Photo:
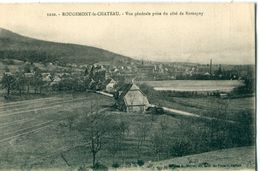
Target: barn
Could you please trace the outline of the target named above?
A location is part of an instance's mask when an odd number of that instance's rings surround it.
[[[149,104],[149,102],[146,96],[145,95],[136,84],[132,83],[131,84],[127,84],[121,87],[117,92],[116,98],[117,100],[117,106],[120,110],[128,112],[141,112],[141,113],[145,111]]]

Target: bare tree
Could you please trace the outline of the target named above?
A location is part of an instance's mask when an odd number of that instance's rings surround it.
[[[98,152],[102,149],[106,142],[106,137],[111,129],[109,127],[110,125],[109,120],[110,122],[109,116],[104,113],[96,112],[98,113],[94,112],[93,113],[89,113],[81,123],[79,126],[80,133],[81,131],[86,142],[89,142],[90,150],[90,151],[92,155],[92,166],[95,167],[96,161],[96,157]]]
[[[142,148],[148,136],[149,130],[149,125],[144,123],[143,124],[139,124],[137,127],[136,134],[137,142],[136,146],[137,158],[140,159],[142,152]]]
[[[163,149],[162,142],[162,138],[159,133],[160,132],[156,132],[152,135],[151,140],[151,148],[155,154],[157,158],[158,162],[160,159],[160,154],[162,153]]]
[[[108,148],[109,151],[112,155],[113,161],[114,163],[115,157],[118,152],[123,150],[123,144],[126,134],[127,136],[128,128],[129,126],[127,122],[121,121],[115,121],[111,126],[110,139],[111,139]]]
[[[159,125],[157,129],[157,131],[155,131],[151,138],[151,142],[152,148],[157,157],[157,160],[160,160],[161,158],[161,154],[166,153],[168,157],[169,156],[170,148],[171,148],[172,138],[171,132],[169,126],[169,124],[167,120],[167,117],[162,117],[160,121]]]
[[[215,102],[217,105],[216,110],[211,112],[212,118],[216,118],[209,122],[208,127],[209,127],[210,137],[210,146],[218,148],[221,148],[225,146],[225,143],[229,138],[228,132],[230,124],[226,121],[228,118],[229,106],[228,101],[221,99],[216,99],[216,102]]]
[[[19,93],[20,97],[22,93],[22,91],[24,88],[26,84],[24,73],[20,72],[16,72],[15,75],[15,88]]]
[[[4,74],[2,80],[1,79],[2,84],[2,88],[6,89],[7,91],[7,96],[9,96],[12,88],[14,87],[15,81],[15,77],[13,75],[9,74]]]
[[[31,82],[31,83],[34,88],[34,93],[36,94],[38,90],[40,94],[44,83],[45,82],[43,82],[41,74],[39,72],[35,72],[35,74],[34,74],[32,79]]]

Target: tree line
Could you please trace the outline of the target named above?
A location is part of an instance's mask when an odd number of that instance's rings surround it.
[[[65,74],[65,73],[60,74],[60,76],[57,76],[57,73],[51,72],[49,76],[48,80],[44,80],[43,73],[39,68],[30,64],[27,64],[17,70],[15,73],[11,73],[8,67],[5,67],[5,71],[1,80],[2,88],[7,91],[6,97],[9,97],[10,95],[19,94],[20,96],[25,93],[29,94],[33,90],[35,94],[40,93],[52,91],[77,91],[96,90],[100,90],[104,88],[105,78],[105,70],[100,70],[100,68],[96,68],[92,66],[90,69],[80,73],[75,74],[71,71]],[[55,80],[57,78],[60,80]]]
[[[8,71],[10,70],[6,69],[6,71],[3,75],[1,82],[3,90],[4,89],[6,89],[7,95],[8,97],[11,93],[13,94],[18,92],[21,97],[22,93],[30,93],[30,90],[31,86],[36,94],[37,92],[41,93],[43,88],[45,84],[42,78],[41,72],[36,68],[34,68],[34,74],[30,73],[25,74],[24,70],[20,70],[14,73],[14,74]]]

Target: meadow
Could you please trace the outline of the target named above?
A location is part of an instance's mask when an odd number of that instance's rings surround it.
[[[245,145],[254,145],[254,143],[239,139],[236,139],[238,131],[243,134],[247,127],[240,128],[234,127],[237,131],[230,130],[228,126],[224,125],[216,126],[216,123],[208,123],[203,121],[164,115],[155,115],[136,113],[127,113],[119,111],[113,107],[114,101],[111,97],[104,96],[96,93],[85,92],[83,93],[67,93],[50,95],[36,99],[2,103],[0,105],[0,147],[0,169],[22,169],[26,170],[35,169],[69,169],[90,168],[92,165],[92,158],[90,142],[79,128],[83,127],[89,129],[89,113],[101,113],[109,117],[101,122],[105,123],[104,128],[110,129],[116,123],[125,123],[127,130],[120,141],[111,133],[104,136],[102,147],[96,156],[96,161],[109,167],[116,166],[137,166],[140,161],[144,162],[161,160],[181,156],[200,153],[219,149],[223,149]],[[200,107],[196,107],[198,100],[180,98],[175,100],[180,102],[166,101],[172,106],[182,109],[194,111],[194,109],[202,110],[202,108],[212,110],[208,107],[217,107],[217,105],[208,105],[209,101],[201,99]],[[240,99],[231,103],[230,107],[243,105]],[[120,146],[119,150],[112,148],[115,140]],[[252,103],[248,103],[248,109],[254,109],[249,105]],[[112,128],[112,133],[116,132],[116,128]],[[159,98],[153,102],[160,102]],[[186,105],[179,103],[184,102]]]

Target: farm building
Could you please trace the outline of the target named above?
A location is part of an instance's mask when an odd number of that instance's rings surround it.
[[[105,83],[105,91],[109,92],[110,93],[116,92],[115,91],[115,87],[117,83],[115,80],[110,78],[111,79],[107,79]]]
[[[34,73],[24,73],[25,77],[25,78],[29,79],[34,77]]]
[[[116,97],[117,101],[117,106],[120,110],[128,112],[144,112],[147,107],[149,104],[149,102],[147,98],[143,92],[142,92],[138,86],[133,83],[129,84],[127,84],[120,88],[117,93]]]
[[[58,85],[61,81],[62,80],[60,76],[59,75],[55,75],[52,82],[50,84],[51,86],[56,85]]]
[[[43,73],[41,74],[42,76],[42,80],[45,82],[51,82],[52,81],[51,76],[51,74],[49,73]]]

